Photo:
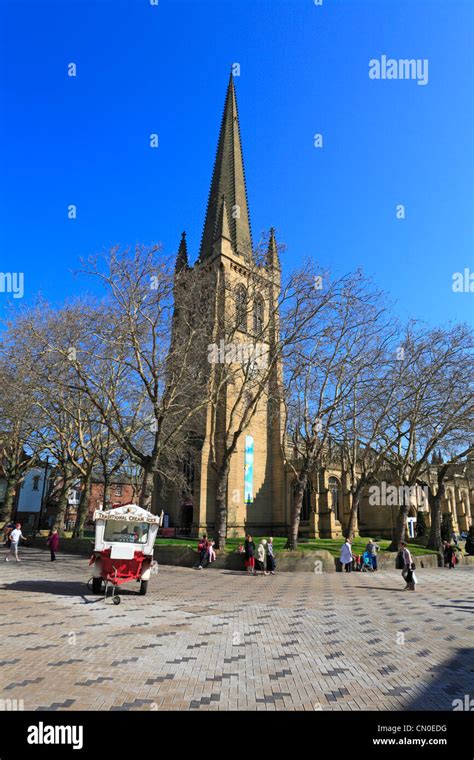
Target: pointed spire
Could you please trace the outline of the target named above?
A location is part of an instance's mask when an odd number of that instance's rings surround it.
[[[186,232],[183,230],[182,234],[178,252],[175,267],[175,272],[181,271],[184,268],[188,268],[188,257],[187,253]]]
[[[218,239],[224,238],[232,242],[231,232],[230,230],[228,214],[225,197],[223,194],[220,204],[216,227],[215,240],[220,240]]]
[[[269,243],[266,256],[266,264],[267,268],[272,269],[281,269],[279,256],[278,249],[275,236],[275,231],[273,227],[270,230],[270,234]]]
[[[216,237],[220,214],[222,196],[225,196],[228,213],[228,223],[233,252],[247,257],[252,251],[252,244],[241,142],[236,97],[233,76],[231,72],[226,98],[207,209],[201,245],[200,256],[201,260],[211,255]]]

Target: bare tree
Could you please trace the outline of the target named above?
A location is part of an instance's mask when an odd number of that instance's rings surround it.
[[[0,350],[0,462],[6,481],[1,519],[7,523],[11,518],[17,490],[29,469],[37,464],[39,452],[35,432],[38,425],[38,415],[34,405],[33,384],[21,356],[17,350],[10,335],[6,332]]]
[[[437,448],[455,444],[457,454],[453,458],[461,457],[473,432],[474,397],[471,385],[473,370],[472,350],[473,346],[473,331],[463,324],[447,328],[428,329],[422,325],[411,323],[406,328],[400,348],[400,360],[395,370],[399,391],[399,403],[394,410],[392,417],[387,419],[387,427],[394,428],[396,444],[387,449],[385,460],[396,483],[409,488],[416,486],[420,482],[427,483],[426,475],[430,457]],[[404,499],[399,509],[391,549],[396,550],[400,541],[404,540],[409,506]],[[440,519],[439,506],[442,490],[437,499],[432,492],[430,506],[435,534],[432,538],[433,548],[438,548],[437,526]],[[441,489],[446,474],[440,469],[438,485]]]
[[[202,381],[193,356],[202,341],[202,328],[184,304],[180,310],[189,327],[185,340],[173,341],[174,272],[157,247],[149,248],[138,246],[133,250],[113,249],[107,257],[90,259],[82,270],[104,288],[104,298],[97,304],[81,302],[73,309],[76,334],[68,345],[57,339],[49,344],[49,349],[58,352],[69,361],[73,374],[68,381],[71,390],[87,399],[95,409],[97,419],[107,430],[127,458],[141,469],[143,476],[139,501],[141,506],[150,509],[156,476],[166,479],[173,478],[179,453],[187,432],[203,403],[198,391]],[[192,290],[193,285],[188,279],[188,287]],[[191,404],[191,386],[194,393]]]
[[[370,339],[383,345],[385,324],[381,297],[359,271],[331,281],[327,273],[316,282],[324,283],[324,288],[308,290],[304,295],[306,308],[311,315],[305,331],[288,353],[285,364],[285,433],[284,448],[288,463],[295,477],[290,527],[287,548],[296,549],[304,495],[311,473],[333,458],[335,442],[344,443],[348,452],[347,440],[344,434],[358,410],[351,406],[357,393],[365,382],[371,351],[366,348]],[[357,508],[358,491],[355,476],[356,466],[354,449],[352,455],[355,490],[353,497]]]

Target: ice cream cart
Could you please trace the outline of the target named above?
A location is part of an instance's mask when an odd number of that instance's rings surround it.
[[[93,568],[93,576],[89,583],[92,593],[100,595],[103,591],[106,600],[109,587],[113,588],[111,597],[114,604],[120,604],[121,598],[117,591],[118,586],[131,581],[140,582],[139,595],[145,595],[152,570],[156,565],[153,559],[154,542],[163,516],[154,515],[134,504],[130,504],[107,510],[95,510],[93,517],[95,524],[95,546],[89,563]]]

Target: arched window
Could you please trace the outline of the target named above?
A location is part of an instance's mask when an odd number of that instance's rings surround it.
[[[308,480],[303,496],[302,507],[300,517],[300,521],[309,521],[310,517],[311,507],[311,502],[312,482]],[[294,499],[297,489],[297,482],[298,481],[294,480],[292,486],[292,494]]]
[[[242,331],[247,331],[247,293],[245,287],[242,285],[238,285],[236,289],[235,295],[236,309],[236,328]]]
[[[337,478],[330,476],[328,482],[329,500],[328,507],[334,511],[336,520],[340,521],[340,486],[339,482]]]
[[[255,335],[260,335],[263,330],[264,320],[264,302],[262,296],[256,296],[254,301],[253,316],[253,331]]]
[[[194,495],[195,474],[195,470],[194,459],[191,453],[188,453],[183,462],[183,473],[186,484],[186,488],[183,492],[183,495],[187,494]]]

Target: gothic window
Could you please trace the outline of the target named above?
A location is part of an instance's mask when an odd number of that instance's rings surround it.
[[[338,479],[334,477],[330,477],[328,482],[329,500],[329,508],[334,511],[336,520],[340,521],[340,485]]]
[[[263,330],[264,320],[264,304],[262,296],[257,296],[254,301],[253,316],[253,331],[256,336],[260,335]]]
[[[309,521],[310,514],[311,510],[311,502],[312,482],[308,480],[303,496],[302,508],[301,510],[300,519],[303,523],[303,521]],[[297,481],[295,480],[292,485],[293,494],[293,498],[295,497],[297,489]]]
[[[245,332],[247,329],[247,307],[246,303],[247,299],[247,295],[245,287],[243,285],[239,285],[236,289],[235,297],[236,305],[236,328],[240,330]]]
[[[183,494],[184,495],[187,493],[193,495],[194,491],[195,477],[195,471],[194,460],[192,454],[188,454],[184,460],[183,465],[183,473],[186,484],[186,488]]]

